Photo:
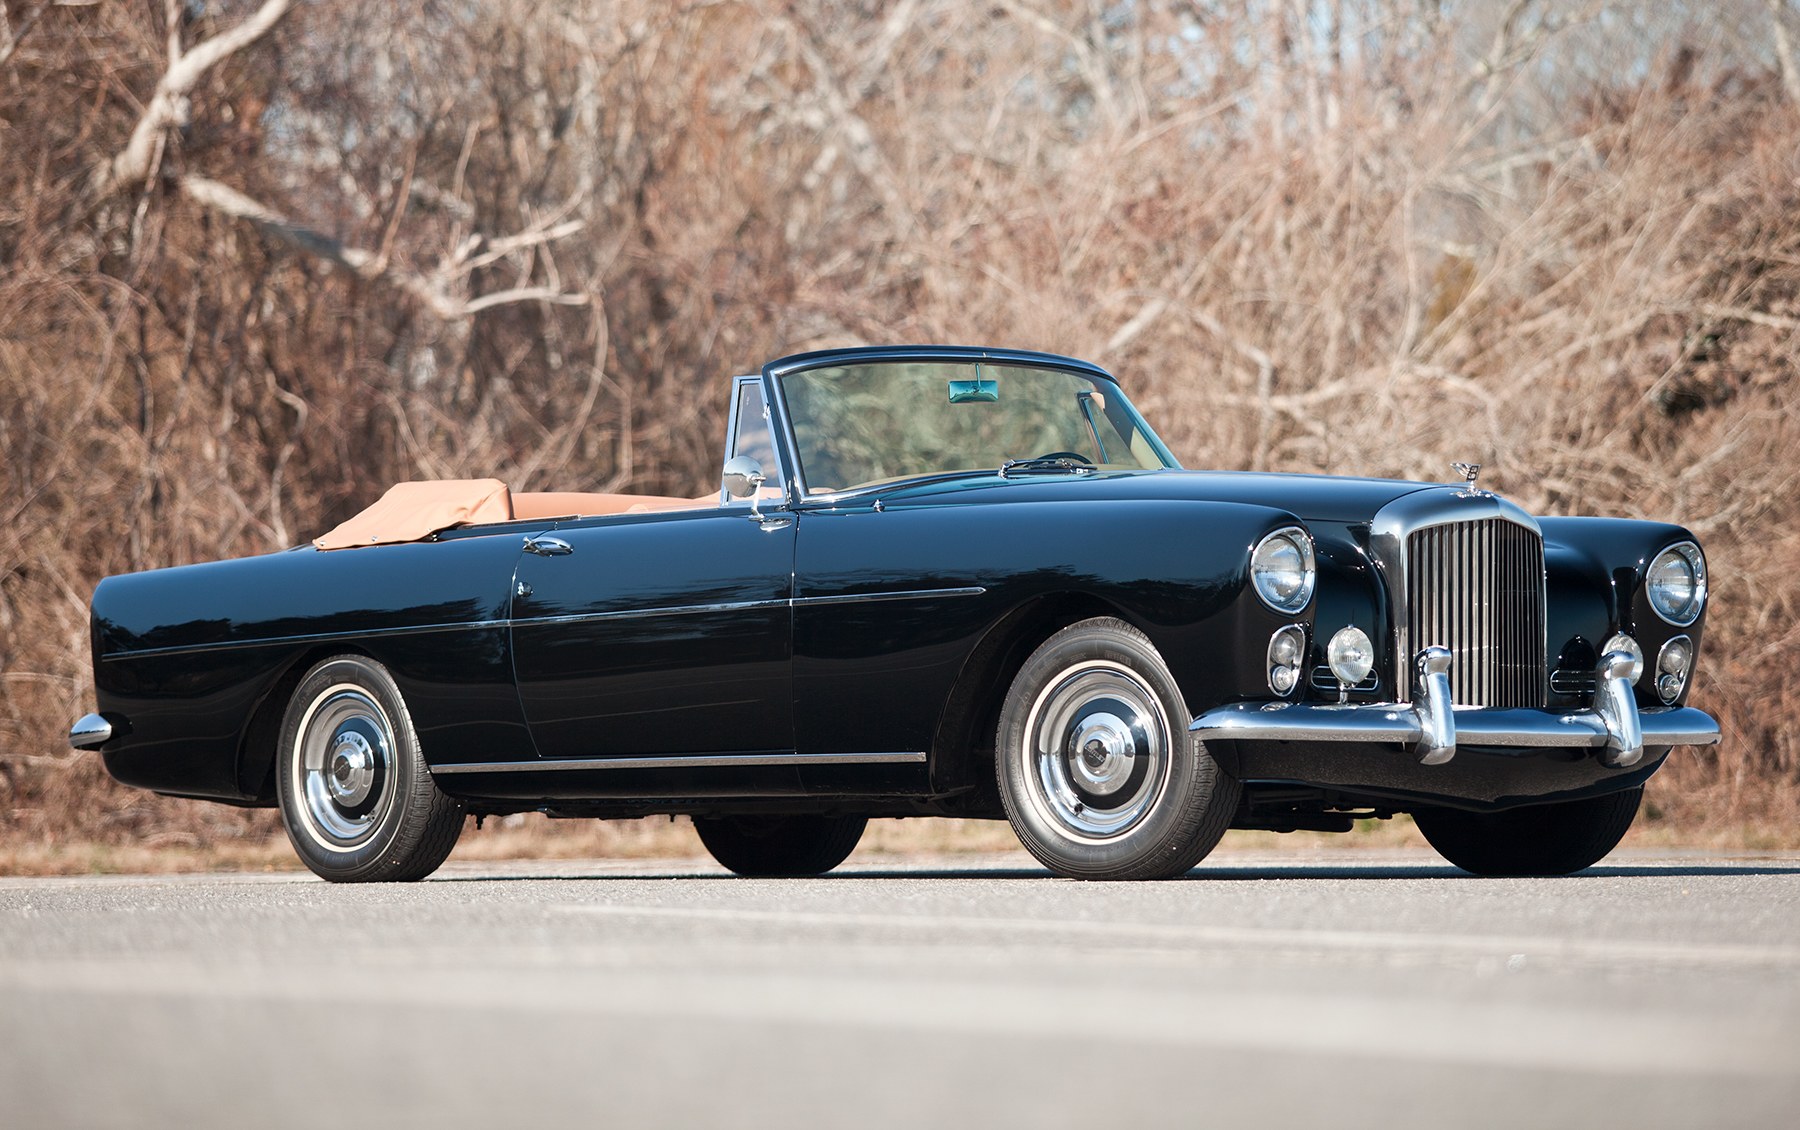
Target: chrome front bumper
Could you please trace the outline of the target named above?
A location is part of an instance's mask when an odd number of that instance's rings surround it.
[[[1451,706],[1448,678],[1450,652],[1436,647],[1423,649],[1417,658],[1413,702],[1354,705],[1283,703],[1237,703],[1210,710],[1194,720],[1189,729],[1202,737],[1246,741],[1396,743],[1410,746],[1421,764],[1436,765],[1451,761],[1458,747],[1590,748],[1608,768],[1625,768],[1638,763],[1647,747],[1717,744],[1721,735],[1716,721],[1698,709],[1679,707],[1638,710],[1629,678],[1633,657],[1612,651],[1600,661],[1594,708],[1572,711]]]

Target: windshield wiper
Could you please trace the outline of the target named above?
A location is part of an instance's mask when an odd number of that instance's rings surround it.
[[[1060,455],[1006,460],[998,471],[1003,478],[1016,473],[1063,473],[1088,474],[1094,471],[1093,465],[1087,461]]]

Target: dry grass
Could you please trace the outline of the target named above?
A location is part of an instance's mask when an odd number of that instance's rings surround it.
[[[79,840],[58,844],[0,843],[0,875],[18,877],[99,874],[167,874],[217,872],[292,872],[304,869],[284,836],[278,834],[226,842],[198,842],[190,837],[163,837],[112,845]],[[527,814],[490,820],[478,831],[471,819],[449,861],[475,863],[520,860],[706,860],[705,851],[686,818],[619,821],[558,820]],[[1009,827],[1001,821],[913,818],[872,820],[855,854],[862,863],[881,858],[1017,856],[1023,850]],[[1429,848],[1409,817],[1360,821],[1350,833],[1230,831],[1209,859],[1227,859],[1241,855],[1348,853]],[[1800,849],[1800,835],[1793,826],[1718,822],[1701,830],[1643,817],[1627,836],[1623,847],[1728,852],[1793,852]]]
[[[145,177],[95,193],[92,172],[122,151],[168,62],[161,5],[51,6],[0,65],[0,768],[0,847],[42,859],[92,858],[145,842],[202,859],[269,839],[269,818],[121,790],[63,747],[63,727],[91,707],[85,600],[103,574],[269,550],[323,531],[398,479],[495,474],[517,487],[693,493],[714,474],[725,377],[785,352],[825,345],[933,340],[993,342],[1086,354],[1117,371],[1188,466],[1443,477],[1452,458],[1486,463],[1483,479],[1541,514],[1607,513],[1683,521],[1707,542],[1716,593],[1695,701],[1720,715],[1726,744],[1681,756],[1657,782],[1651,829],[1700,842],[1791,842],[1800,820],[1800,570],[1800,147],[1800,112],[1784,92],[1761,1],[1661,7],[1616,0],[1606,19],[1568,22],[1571,4],[1309,0],[1238,5],[1034,3],[616,3],[596,12],[558,0],[509,0],[450,13],[423,0],[376,7],[329,0],[304,6],[193,86],[188,124],[162,132]],[[345,271],[192,193],[196,179],[227,186],[374,258]],[[584,296],[585,305],[515,302],[445,318],[454,303],[518,286]],[[197,8],[186,47],[217,34],[247,6]],[[578,220],[579,233],[503,242]],[[441,278],[448,308],[410,284]]]

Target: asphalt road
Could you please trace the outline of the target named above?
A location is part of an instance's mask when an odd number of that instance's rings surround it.
[[[8,1127],[593,1125],[598,1126],[1374,1126],[1787,1127],[1800,1115],[1800,860],[1628,855],[1568,880],[1474,880],[1422,853],[1218,856],[1183,880],[1156,884],[1084,884],[1051,879],[1021,855],[891,863],[859,856],[832,879],[746,882],[701,862],[461,865],[411,887],[335,887],[300,875],[0,880],[0,1124]]]

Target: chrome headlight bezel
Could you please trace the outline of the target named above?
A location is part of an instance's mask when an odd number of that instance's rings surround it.
[[[1691,637],[1685,634],[1679,634],[1666,641],[1659,650],[1655,670],[1654,688],[1659,698],[1667,705],[1673,705],[1685,691],[1695,665],[1695,649]]]
[[[1652,611],[1665,622],[1676,627],[1689,627],[1698,620],[1706,605],[1708,585],[1705,557],[1697,543],[1690,540],[1675,543],[1663,549],[1653,558],[1644,575],[1645,594]]]
[[[1310,534],[1300,526],[1286,526],[1273,531],[1263,537],[1252,550],[1249,569],[1252,586],[1265,605],[1279,613],[1294,614],[1306,609],[1316,586],[1316,559]],[[1284,583],[1275,579],[1281,577],[1291,578],[1298,574],[1298,583]]]
[[[1266,653],[1266,672],[1269,689],[1278,697],[1287,697],[1294,693],[1304,681],[1308,651],[1305,625],[1291,624],[1278,629],[1272,634]]]

